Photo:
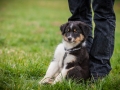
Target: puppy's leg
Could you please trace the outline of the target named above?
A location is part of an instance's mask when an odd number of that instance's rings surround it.
[[[62,80],[66,78],[67,72],[68,74],[69,69],[66,69],[66,64],[60,73],[55,79],[53,83],[54,84],[56,84],[58,82],[62,82]]]
[[[45,76],[44,77],[39,83],[41,84],[42,83],[53,83],[51,82],[53,77],[59,74],[56,73],[58,73],[60,68],[59,63],[60,59],[61,61],[61,57],[63,57],[64,53],[64,49],[63,44],[59,44],[56,49],[54,55],[54,59],[50,64]]]
[[[54,81],[52,79],[59,69],[58,62],[59,61],[52,61],[49,66],[45,76],[44,77],[39,83],[40,84],[49,83],[50,84]]]

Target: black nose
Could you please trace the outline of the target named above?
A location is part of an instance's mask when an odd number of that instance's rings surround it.
[[[73,39],[70,37],[68,37],[68,41],[71,41]]]

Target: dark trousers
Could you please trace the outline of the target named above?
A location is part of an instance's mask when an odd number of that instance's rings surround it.
[[[82,21],[88,24],[91,28],[91,32],[89,34],[87,41],[87,45],[88,51],[90,55],[90,69],[91,75],[95,78],[99,77],[103,77],[110,73],[110,69],[111,71],[110,59],[113,53],[114,45],[114,41],[115,23],[115,14],[113,9],[114,1],[115,0],[93,0],[92,5],[92,6],[94,13],[94,17],[93,17],[95,25],[94,32],[94,38],[92,38],[92,19],[91,4],[91,0],[68,0],[69,8],[72,15],[68,20],[69,21]]]

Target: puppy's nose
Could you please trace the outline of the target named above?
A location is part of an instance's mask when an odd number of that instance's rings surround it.
[[[70,37],[68,37],[68,41],[71,41],[73,39]]]

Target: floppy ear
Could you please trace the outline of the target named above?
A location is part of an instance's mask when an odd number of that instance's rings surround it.
[[[65,32],[65,28],[67,27],[68,23],[64,23],[66,24],[62,24],[60,27],[60,29],[62,33],[62,36]]]
[[[90,31],[90,27],[86,24],[82,22],[79,22],[79,26],[81,29],[85,37],[86,38],[87,38]]]

